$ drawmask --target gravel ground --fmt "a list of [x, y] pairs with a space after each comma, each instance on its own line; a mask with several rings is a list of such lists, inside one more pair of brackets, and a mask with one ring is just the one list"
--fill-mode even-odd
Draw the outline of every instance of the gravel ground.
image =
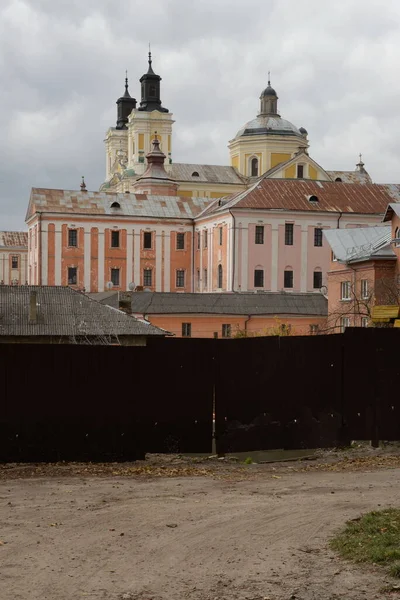
[[110, 600], [285, 600], [393, 599], [396, 593], [382, 592], [383, 587], [396, 583], [377, 568], [353, 566], [336, 557], [327, 547], [328, 537], [348, 520], [370, 510], [398, 505], [400, 497], [400, 456], [394, 451], [361, 449], [347, 453], [321, 453], [317, 460], [264, 465], [240, 465], [226, 461], [196, 461], [175, 457], [152, 457], [144, 463], [112, 465], [3, 465], [0, 469], [0, 600], [74, 600], [79, 598]]

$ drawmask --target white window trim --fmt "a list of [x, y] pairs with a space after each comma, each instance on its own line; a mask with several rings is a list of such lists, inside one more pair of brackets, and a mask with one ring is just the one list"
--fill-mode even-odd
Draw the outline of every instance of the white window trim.
[[[369, 290], [368, 281], [367, 279], [363, 279], [362, 281], [361, 279], [361, 298], [364, 300], [369, 298]], [[363, 282], [365, 282], [366, 293], [365, 290], [363, 288]]]
[[[351, 295], [350, 282], [348, 281], [342, 281], [341, 284], [341, 301], [345, 301], [347, 302], [351, 300]], [[343, 295], [344, 288], [344, 284], [348, 284], [348, 297]], [[347, 285], [346, 288], [347, 290]]]

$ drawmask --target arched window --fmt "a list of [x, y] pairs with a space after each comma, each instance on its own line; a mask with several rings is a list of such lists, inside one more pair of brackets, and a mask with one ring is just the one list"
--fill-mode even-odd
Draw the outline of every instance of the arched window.
[[342, 179], [339, 177], [338, 176], [335, 180], [335, 182], [342, 182]]
[[400, 229], [398, 226], [395, 231], [395, 241], [396, 239], [395, 246], [396, 248], [400, 247]]
[[258, 176], [258, 160], [257, 158], [253, 158], [251, 161], [251, 176], [254, 177]]
[[[116, 201], [111, 204], [111, 208], [115, 208], [117, 209], [121, 208], [120, 204]], [[128, 190], [127, 190], [128, 192], [130, 191]]]
[[196, 171], [195, 171], [192, 173], [192, 177], [199, 177], [199, 173]]
[[217, 287], [220, 289], [222, 289], [223, 285], [223, 269], [221, 264], [219, 265], [218, 266], [218, 282]]

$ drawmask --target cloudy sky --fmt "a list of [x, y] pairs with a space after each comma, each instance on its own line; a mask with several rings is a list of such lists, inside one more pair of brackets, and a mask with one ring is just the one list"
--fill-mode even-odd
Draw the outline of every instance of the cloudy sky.
[[266, 86], [268, 70], [279, 96], [280, 115], [309, 131], [310, 155], [327, 169], [352, 170], [361, 151], [366, 167], [375, 182], [400, 182], [400, 0], [278, 0], [41, 0], [0, 0], [0, 118], [2, 141], [0, 145], [0, 229], [22, 229], [30, 190], [32, 186], [77, 189], [84, 173], [89, 190], [97, 190], [105, 177], [104, 133], [116, 121], [116, 101], [123, 91], [125, 69], [129, 69], [130, 93], [140, 100], [138, 78], [146, 71], [148, 42], [152, 44], [154, 70], [162, 76], [162, 101], [175, 116], [173, 158], [177, 162], [228, 164], [227, 144], [242, 124], [257, 115], [260, 91]]

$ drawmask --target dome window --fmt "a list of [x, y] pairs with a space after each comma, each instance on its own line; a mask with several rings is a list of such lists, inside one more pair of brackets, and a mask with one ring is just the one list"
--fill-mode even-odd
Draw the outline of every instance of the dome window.
[[258, 175], [258, 160], [257, 158], [253, 158], [251, 161], [251, 176], [253, 177], [257, 177]]
[[199, 173], [196, 171], [195, 171], [192, 173], [192, 177], [199, 177]]
[[111, 208], [117, 209], [121, 208], [121, 205], [116, 201], [111, 204]]
[[314, 195], [312, 195], [308, 196], [308, 198], [309, 202], [316, 203], [320, 202], [319, 201], [318, 197]]
[[342, 179], [339, 177], [338, 176], [335, 180], [335, 182], [342, 182]]

